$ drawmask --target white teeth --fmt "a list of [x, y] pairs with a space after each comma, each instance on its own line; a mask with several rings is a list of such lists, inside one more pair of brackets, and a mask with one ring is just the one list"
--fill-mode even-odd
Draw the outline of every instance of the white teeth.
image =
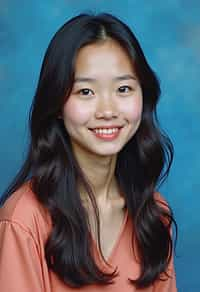
[[108, 135], [116, 132], [120, 129], [116, 128], [112, 128], [114, 129], [94, 129], [94, 132], [100, 134], [108, 134]]

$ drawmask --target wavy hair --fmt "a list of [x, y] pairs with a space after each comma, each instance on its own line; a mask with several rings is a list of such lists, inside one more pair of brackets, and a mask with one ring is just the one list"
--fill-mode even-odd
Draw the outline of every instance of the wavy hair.
[[133, 226], [132, 241], [134, 250], [136, 244], [140, 259], [141, 271], [138, 279], [128, 279], [135, 287], [140, 288], [148, 287], [164, 273], [168, 278], [167, 268], [172, 257], [173, 245], [171, 234], [172, 223], [175, 224], [177, 235], [177, 226], [171, 208], [166, 204], [155, 200], [155, 190], [167, 178], [173, 159], [173, 146], [168, 136], [160, 129], [156, 109], [160, 94], [159, 82], [154, 72], [150, 67], [136, 38], [130, 28], [119, 19], [110, 14], [102, 13], [97, 15], [87, 14], [81, 14], [69, 20], [58, 30], [50, 42], [44, 57], [38, 83], [29, 115], [30, 142], [25, 161], [13, 181], [5, 192], [1, 200], [1, 204], [26, 181], [31, 180], [31, 188], [42, 205], [47, 208], [52, 220], [52, 230], [45, 245], [45, 254], [48, 267], [54, 271], [63, 282], [72, 287], [79, 287], [94, 283], [104, 285], [111, 284], [118, 273], [116, 269], [111, 273], [103, 272], [95, 262], [91, 249], [90, 226], [87, 212], [81, 201], [77, 181], [83, 185], [94, 207], [98, 234], [98, 243], [102, 257], [106, 261], [103, 256], [100, 243], [99, 215], [95, 197], [90, 186], [73, 153], [70, 138], [64, 126], [62, 119], [57, 119], [72, 89], [74, 80], [74, 66], [77, 54], [82, 47], [89, 44], [101, 42], [109, 38], [116, 40], [128, 54], [132, 62], [141, 86], [143, 94], [143, 108], [141, 124], [133, 137], [118, 154], [115, 174], [124, 197]]

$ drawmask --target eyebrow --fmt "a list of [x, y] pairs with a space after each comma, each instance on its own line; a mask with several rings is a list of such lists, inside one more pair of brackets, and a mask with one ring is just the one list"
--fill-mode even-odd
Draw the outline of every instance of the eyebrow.
[[[133, 80], [137, 80], [137, 78], [133, 75], [129, 74], [125, 74], [125, 75], [118, 76], [113, 78], [113, 81], [129, 80], [131, 79]], [[98, 79], [86, 77], [76, 77], [74, 81], [75, 82], [96, 82], [97, 80]]]

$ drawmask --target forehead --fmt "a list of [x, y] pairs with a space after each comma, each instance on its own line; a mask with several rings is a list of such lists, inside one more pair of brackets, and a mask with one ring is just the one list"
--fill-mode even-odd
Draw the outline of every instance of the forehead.
[[134, 73], [133, 61], [129, 56], [125, 49], [117, 42], [111, 39], [104, 41], [100, 41], [93, 44], [87, 45], [80, 49], [77, 55], [75, 65], [75, 75], [84, 74], [96, 75], [101, 74], [105, 75], [110, 74], [117, 74], [121, 73], [126, 74]]

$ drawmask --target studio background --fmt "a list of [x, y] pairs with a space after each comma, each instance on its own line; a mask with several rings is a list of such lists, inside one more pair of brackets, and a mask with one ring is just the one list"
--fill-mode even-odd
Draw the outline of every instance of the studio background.
[[0, 0], [0, 194], [2, 194], [6, 187], [18, 170], [25, 156], [28, 139], [27, 124], [28, 114], [37, 83], [43, 56], [50, 40], [59, 27], [68, 19], [78, 13], [85, 12], [109, 12], [119, 17], [130, 26], [139, 40], [146, 56], [161, 82], [162, 93], [158, 109], [159, 118], [162, 127], [169, 135], [174, 144], [175, 152], [174, 162], [168, 179], [160, 190], [172, 206], [179, 228], [179, 235], [175, 258], [178, 292], [200, 292], [200, 284], [199, 268], [200, 258], [200, 156], [200, 56], [200, 0], [170, 0], [166, 1], [130, 0], [117, 1], [111, 0], [75, 1], [54, 0], [32, 1]]

